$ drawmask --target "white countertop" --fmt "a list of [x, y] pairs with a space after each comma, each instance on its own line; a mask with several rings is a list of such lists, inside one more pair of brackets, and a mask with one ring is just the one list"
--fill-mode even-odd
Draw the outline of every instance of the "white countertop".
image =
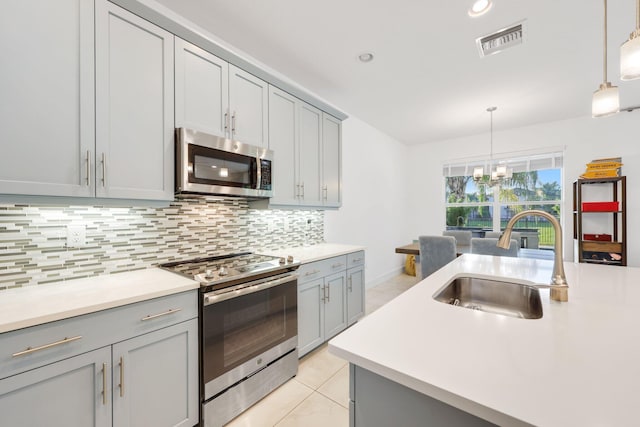
[[499, 425], [574, 426], [621, 426], [638, 425], [637, 405], [640, 393], [640, 268], [564, 263], [569, 287], [569, 301], [565, 303], [549, 301], [549, 290], [541, 290], [544, 317], [536, 320], [518, 319], [448, 305], [434, 300], [431, 296], [454, 276], [466, 273], [514, 278], [539, 283], [549, 283], [553, 262], [544, 260], [474, 255], [463, 255], [331, 340], [329, 344], [330, 352], [366, 369]]
[[198, 288], [200, 283], [158, 268], [151, 268], [143, 270], [72, 280], [58, 283], [12, 289], [0, 292], [0, 333], [32, 326], [129, 304]]
[[350, 253], [358, 251], [365, 250], [365, 248], [361, 246], [349, 245], [341, 244], [323, 243], [318, 245], [296, 247], [273, 251], [268, 251], [269, 254], [277, 256], [285, 256], [292, 255], [296, 260], [300, 260], [304, 264], [336, 256], [344, 255]]

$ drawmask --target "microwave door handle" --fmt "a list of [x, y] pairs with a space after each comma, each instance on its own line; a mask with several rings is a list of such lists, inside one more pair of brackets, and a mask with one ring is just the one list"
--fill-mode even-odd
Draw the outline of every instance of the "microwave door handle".
[[256, 158], [256, 162], [257, 176], [256, 190], [260, 190], [261, 188], [261, 166], [260, 157], [259, 154]]

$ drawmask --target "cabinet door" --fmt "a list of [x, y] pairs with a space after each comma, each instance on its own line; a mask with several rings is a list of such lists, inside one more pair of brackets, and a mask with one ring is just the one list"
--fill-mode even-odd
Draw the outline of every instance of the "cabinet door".
[[299, 144], [300, 148], [299, 163], [299, 184], [301, 185], [300, 198], [300, 203], [306, 205], [319, 206], [322, 204], [320, 188], [320, 164], [322, 133], [322, 112], [319, 110], [305, 103], [300, 102], [300, 133]]
[[346, 271], [325, 277], [325, 322], [325, 340], [329, 339], [346, 328], [347, 326], [346, 288]]
[[2, 153], [0, 157], [0, 193], [63, 196], [94, 196], [91, 168], [94, 150], [94, 37], [93, 2], [82, 0], [40, 0], [30, 1], [12, 0], [3, 2], [0, 17], [0, 51], [3, 57], [0, 73], [0, 105]]
[[298, 284], [298, 356], [301, 357], [324, 342], [324, 279], [320, 278], [303, 284]]
[[223, 137], [227, 137], [228, 115], [228, 63], [221, 59], [183, 40], [175, 38], [175, 128], [184, 127]]
[[269, 203], [292, 205], [298, 204], [296, 183], [297, 165], [298, 116], [298, 100], [294, 97], [273, 86], [269, 86], [269, 148], [274, 151], [274, 168], [272, 172], [274, 194]]
[[161, 200], [173, 200], [173, 152], [174, 116], [173, 35], [105, 0], [97, 0], [96, 5], [96, 192], [97, 197]]
[[89, 352], [0, 380], [0, 425], [9, 426], [84, 427], [88, 426], [105, 427], [111, 426], [111, 393], [110, 375], [106, 375], [111, 370], [111, 350], [109, 346]]
[[347, 312], [348, 326], [354, 323], [364, 315], [365, 308], [364, 267], [355, 267], [347, 270]]
[[229, 69], [229, 100], [231, 119], [231, 139], [237, 140], [244, 143], [264, 147], [268, 147], [268, 84], [260, 79], [230, 64]]
[[197, 318], [182, 323], [124, 341], [113, 346], [113, 427], [179, 426], [190, 427], [198, 423], [198, 405], [199, 399]]
[[341, 121], [325, 113], [322, 114], [323, 125], [322, 134], [323, 138], [322, 149], [322, 176], [323, 180], [322, 193], [323, 205], [330, 207], [341, 207]]

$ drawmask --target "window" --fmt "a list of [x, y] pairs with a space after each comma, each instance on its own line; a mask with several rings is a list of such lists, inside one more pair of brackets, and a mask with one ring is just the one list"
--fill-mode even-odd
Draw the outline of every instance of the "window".
[[[447, 229], [458, 228], [489, 231], [502, 231], [513, 215], [524, 210], [535, 209], [546, 211], [560, 220], [562, 200], [562, 152], [556, 152], [489, 161], [478, 160], [465, 162], [453, 162], [444, 166], [444, 174], [446, 217]], [[524, 218], [517, 222], [514, 231], [520, 231], [531, 238], [523, 238], [523, 243], [530, 247], [552, 247], [554, 239], [553, 227], [546, 219], [536, 216]], [[491, 181], [489, 171], [494, 170], [497, 165], [506, 166], [509, 172], [506, 177], [500, 180]], [[474, 169], [482, 166], [484, 175], [481, 179], [473, 180]]]

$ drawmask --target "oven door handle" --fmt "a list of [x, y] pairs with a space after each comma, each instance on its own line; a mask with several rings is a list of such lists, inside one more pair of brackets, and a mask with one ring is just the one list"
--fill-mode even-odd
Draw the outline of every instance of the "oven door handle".
[[264, 290], [287, 283], [297, 281], [297, 275], [292, 274], [274, 280], [250, 282], [238, 289], [220, 293], [214, 292], [204, 294], [203, 305], [205, 306], [221, 302], [230, 299], [246, 295]]

